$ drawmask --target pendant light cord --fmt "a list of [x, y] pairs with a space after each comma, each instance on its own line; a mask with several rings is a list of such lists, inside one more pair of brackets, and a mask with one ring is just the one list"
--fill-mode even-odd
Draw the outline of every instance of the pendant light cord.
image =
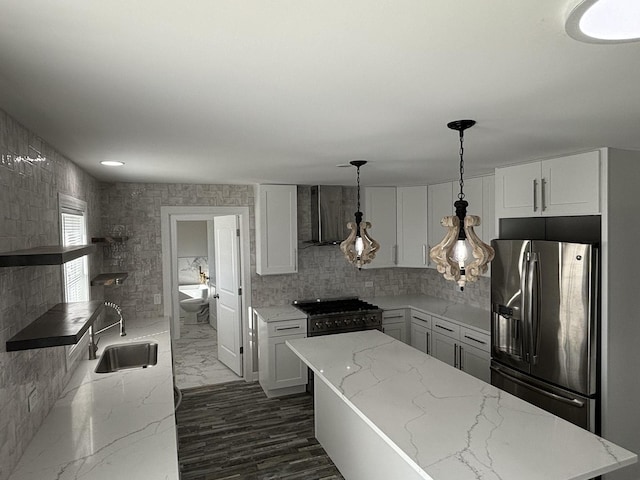
[[357, 170], [357, 211], [360, 212], [360, 168], [358, 165]]
[[464, 173], [464, 164], [463, 155], [464, 151], [463, 140], [464, 134], [462, 128], [459, 133], [460, 137], [460, 147], [459, 151], [460, 161], [460, 181], [459, 179], [460, 191], [458, 197], [459, 200], [463, 200], [465, 196], [463, 191], [464, 183], [463, 175]]

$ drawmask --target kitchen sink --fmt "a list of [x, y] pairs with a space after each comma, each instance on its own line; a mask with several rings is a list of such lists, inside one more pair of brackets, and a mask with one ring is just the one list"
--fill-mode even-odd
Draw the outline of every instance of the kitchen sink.
[[99, 360], [95, 372], [98, 373], [109, 373], [125, 369], [138, 368], [146, 368], [157, 364], [158, 343], [153, 342], [142, 342], [138, 343], [130, 343], [114, 345], [106, 347]]

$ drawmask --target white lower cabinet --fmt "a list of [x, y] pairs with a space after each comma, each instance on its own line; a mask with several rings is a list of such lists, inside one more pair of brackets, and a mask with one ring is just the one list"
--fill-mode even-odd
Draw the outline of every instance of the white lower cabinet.
[[467, 373], [488, 383], [490, 383], [490, 353], [470, 345], [461, 343], [459, 346], [459, 368]]
[[274, 397], [296, 393], [304, 392], [308, 379], [308, 370], [305, 364], [286, 346], [286, 341], [306, 337], [306, 319], [287, 320], [274, 322], [267, 322], [258, 315], [258, 339], [259, 381], [267, 397]]
[[454, 367], [458, 368], [458, 361], [457, 340], [436, 331], [433, 334], [433, 343], [432, 356]]
[[406, 309], [393, 309], [383, 311], [382, 326], [382, 332], [404, 343], [407, 343], [407, 330]]
[[431, 339], [432, 335], [431, 324], [431, 316], [415, 310], [410, 310], [411, 321], [410, 342], [411, 346], [427, 354], [431, 354]]
[[490, 336], [433, 316], [432, 322], [433, 328], [432, 355], [436, 358], [490, 384]]

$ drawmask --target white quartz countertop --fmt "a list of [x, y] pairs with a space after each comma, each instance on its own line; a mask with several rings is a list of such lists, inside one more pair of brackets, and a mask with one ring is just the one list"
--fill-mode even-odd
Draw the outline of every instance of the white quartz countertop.
[[175, 480], [179, 479], [174, 409], [171, 346], [168, 318], [150, 320], [136, 325], [127, 325], [127, 336], [120, 337], [116, 327], [100, 335], [98, 358], [108, 344], [131, 342], [153, 341], [158, 343], [158, 364], [145, 369], [139, 368], [104, 374], [93, 373], [98, 360], [88, 360], [86, 352], [66, 387], [27, 448], [9, 480], [65, 480], [70, 479], [111, 480], [115, 479], [158, 480]]
[[412, 308], [428, 314], [436, 315], [444, 319], [463, 324], [486, 333], [490, 332], [490, 318], [491, 314], [489, 311], [457, 303], [450, 300], [446, 300], [432, 296], [415, 294], [415, 295], [383, 296], [363, 298], [364, 300], [376, 305], [380, 308], [384, 310], [403, 308]]
[[630, 452], [421, 352], [376, 330], [287, 340], [289, 347], [358, 415], [417, 470], [433, 480], [578, 480], [587, 479], [635, 463], [638, 457]]
[[306, 314], [292, 305], [283, 305], [281, 306], [263, 307], [255, 309], [256, 313], [267, 323], [272, 322], [290, 320], [303, 319], [308, 318]]

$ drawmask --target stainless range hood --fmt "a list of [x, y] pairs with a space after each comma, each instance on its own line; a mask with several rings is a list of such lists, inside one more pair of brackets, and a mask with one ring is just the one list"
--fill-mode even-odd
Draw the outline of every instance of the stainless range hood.
[[322, 186], [312, 186], [310, 194], [311, 204], [311, 223], [312, 243], [320, 245], [340, 244], [346, 237], [346, 229], [342, 207], [342, 201], [343, 191], [341, 186]]

